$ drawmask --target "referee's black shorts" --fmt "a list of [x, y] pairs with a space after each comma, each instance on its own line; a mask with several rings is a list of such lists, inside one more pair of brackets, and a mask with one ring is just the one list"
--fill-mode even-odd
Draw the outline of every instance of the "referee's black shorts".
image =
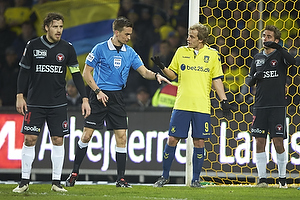
[[105, 120], [106, 124], [107, 131], [108, 130], [128, 129], [127, 120], [127, 114], [125, 109], [125, 105], [122, 91], [108, 91], [102, 90], [108, 97], [109, 98], [107, 104], [106, 102], [106, 107], [104, 106], [102, 102], [98, 101], [95, 93], [91, 90], [90, 96], [89, 100], [91, 108], [91, 113], [85, 120], [84, 127], [93, 128], [91, 129], [99, 130], [103, 129], [104, 123]]
[[266, 138], [269, 131], [270, 137], [271, 139], [275, 137], [282, 137], [285, 139], [287, 138], [286, 127], [286, 108], [284, 107], [276, 107], [274, 108], [264, 108], [254, 109], [253, 112], [253, 119], [252, 123], [251, 132], [252, 136], [257, 137], [261, 137]]

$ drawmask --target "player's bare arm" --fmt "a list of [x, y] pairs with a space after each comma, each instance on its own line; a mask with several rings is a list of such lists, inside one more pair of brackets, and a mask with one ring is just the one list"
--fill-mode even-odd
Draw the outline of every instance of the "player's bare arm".
[[160, 70], [171, 80], [175, 80], [177, 77], [176, 73], [174, 71], [167, 68], [162, 69], [164, 70]]
[[222, 111], [223, 109], [223, 116], [226, 118], [230, 117], [230, 115], [232, 108], [228, 102], [224, 89], [224, 86], [221, 78], [219, 78], [212, 81], [213, 86], [215, 89], [221, 101], [220, 100]]
[[222, 100], [227, 100], [227, 98], [225, 94], [223, 82], [222, 82], [221, 78], [219, 78], [214, 80], [213, 79], [212, 83], [221, 101]]
[[177, 75], [171, 70], [165, 67], [165, 65], [160, 61], [160, 57], [158, 56], [153, 56], [155, 57], [151, 57], [151, 59], [161, 70], [170, 80], [173, 80], [177, 78]]

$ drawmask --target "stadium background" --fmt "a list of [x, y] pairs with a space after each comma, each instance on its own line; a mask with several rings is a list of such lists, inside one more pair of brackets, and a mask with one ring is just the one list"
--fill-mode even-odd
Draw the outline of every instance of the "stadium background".
[[[249, 134], [249, 130], [252, 119], [252, 110], [254, 90], [244, 85], [244, 79], [248, 72], [250, 63], [254, 55], [260, 50], [261, 44], [259, 38], [262, 28], [267, 24], [274, 24], [282, 30], [282, 39], [281, 43], [297, 60], [296, 66], [291, 66], [288, 71], [287, 90], [288, 107], [287, 112], [289, 138], [285, 141], [288, 154], [287, 177], [289, 183], [298, 183], [300, 165], [299, 128], [299, 72], [299, 48], [300, 44], [299, 31], [300, 6], [298, 1], [282, 1], [278, 0], [253, 1], [249, 0], [239, 1], [207, 1], [200, 0], [200, 6], [199, 21], [210, 27], [211, 35], [208, 43], [220, 52], [223, 68], [225, 75], [224, 81], [226, 92], [231, 104], [236, 108], [229, 120], [223, 118], [215, 92], [211, 92], [213, 138], [206, 142], [207, 155], [201, 175], [202, 179], [220, 183], [251, 183], [255, 181], [256, 171], [253, 154], [253, 141]], [[111, 34], [111, 23], [116, 16], [119, 8], [119, 0], [108, 0], [96, 1], [92, 0], [80, 1], [56, 1], [34, 6], [34, 9], [41, 21], [48, 11], [61, 12], [65, 17], [65, 21], [63, 38], [73, 43], [76, 50], [81, 68], [87, 53], [97, 42], [107, 39]], [[131, 140], [133, 157], [128, 158], [127, 174], [131, 177], [131, 182], [151, 182], [161, 174], [161, 162], [157, 159], [162, 152], [160, 148], [165, 141], [171, 109], [166, 108], [155, 108], [143, 111], [128, 108], [129, 124], [128, 136]], [[21, 120], [15, 114], [14, 108], [1, 107], [0, 131], [0, 165], [1, 181], [10, 180], [19, 180], [20, 174], [20, 152], [16, 150], [16, 155], [11, 160], [8, 154], [12, 150], [9, 146], [13, 140], [15, 149], [20, 149], [22, 145], [22, 134], [19, 133]], [[81, 170], [80, 180], [109, 180], [114, 181], [115, 169], [112, 153], [109, 159], [109, 167], [103, 171], [104, 161], [104, 136], [113, 137], [102, 129], [94, 140], [96, 145], [91, 151], [91, 155], [97, 155], [93, 162], [93, 156], [85, 158]], [[37, 145], [36, 160], [33, 165], [32, 180], [49, 180], [51, 163], [49, 159], [50, 151], [48, 145], [43, 156], [39, 154], [40, 150]], [[178, 152], [171, 171], [172, 182], [184, 183], [184, 171], [185, 141], [181, 141], [181, 148]], [[72, 141], [69, 136], [66, 140], [66, 153], [63, 174], [63, 178], [69, 174], [72, 165], [71, 161]], [[272, 157], [272, 149], [270, 144], [269, 149], [268, 178], [273, 182], [277, 176], [276, 159]], [[79, 134], [82, 127], [82, 119], [78, 110], [70, 110], [70, 116], [76, 116], [76, 124], [73, 132]], [[7, 122], [15, 122], [14, 137], [10, 130], [6, 129]], [[154, 140], [148, 147], [153, 150], [151, 154], [147, 148], [147, 135]], [[221, 124], [228, 126], [225, 132], [220, 129]], [[103, 142], [102, 148], [97, 148], [97, 141]], [[42, 137], [39, 142], [47, 142], [47, 137]], [[39, 20], [35, 25], [40, 26]], [[101, 141], [99, 134], [103, 136]]]

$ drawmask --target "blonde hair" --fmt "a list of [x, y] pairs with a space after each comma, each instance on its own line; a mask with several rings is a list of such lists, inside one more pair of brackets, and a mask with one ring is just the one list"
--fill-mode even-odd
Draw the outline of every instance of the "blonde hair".
[[193, 25], [188, 29], [193, 30], [197, 30], [198, 32], [198, 34], [197, 35], [199, 40], [203, 40], [204, 45], [206, 43], [207, 43], [209, 36], [209, 31], [208, 27], [202, 24], [198, 23]]

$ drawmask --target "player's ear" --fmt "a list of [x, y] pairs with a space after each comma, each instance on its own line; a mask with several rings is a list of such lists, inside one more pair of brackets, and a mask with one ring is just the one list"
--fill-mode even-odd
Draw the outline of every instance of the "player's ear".
[[49, 29], [49, 26], [47, 25], [45, 25], [44, 28], [47, 33]]

